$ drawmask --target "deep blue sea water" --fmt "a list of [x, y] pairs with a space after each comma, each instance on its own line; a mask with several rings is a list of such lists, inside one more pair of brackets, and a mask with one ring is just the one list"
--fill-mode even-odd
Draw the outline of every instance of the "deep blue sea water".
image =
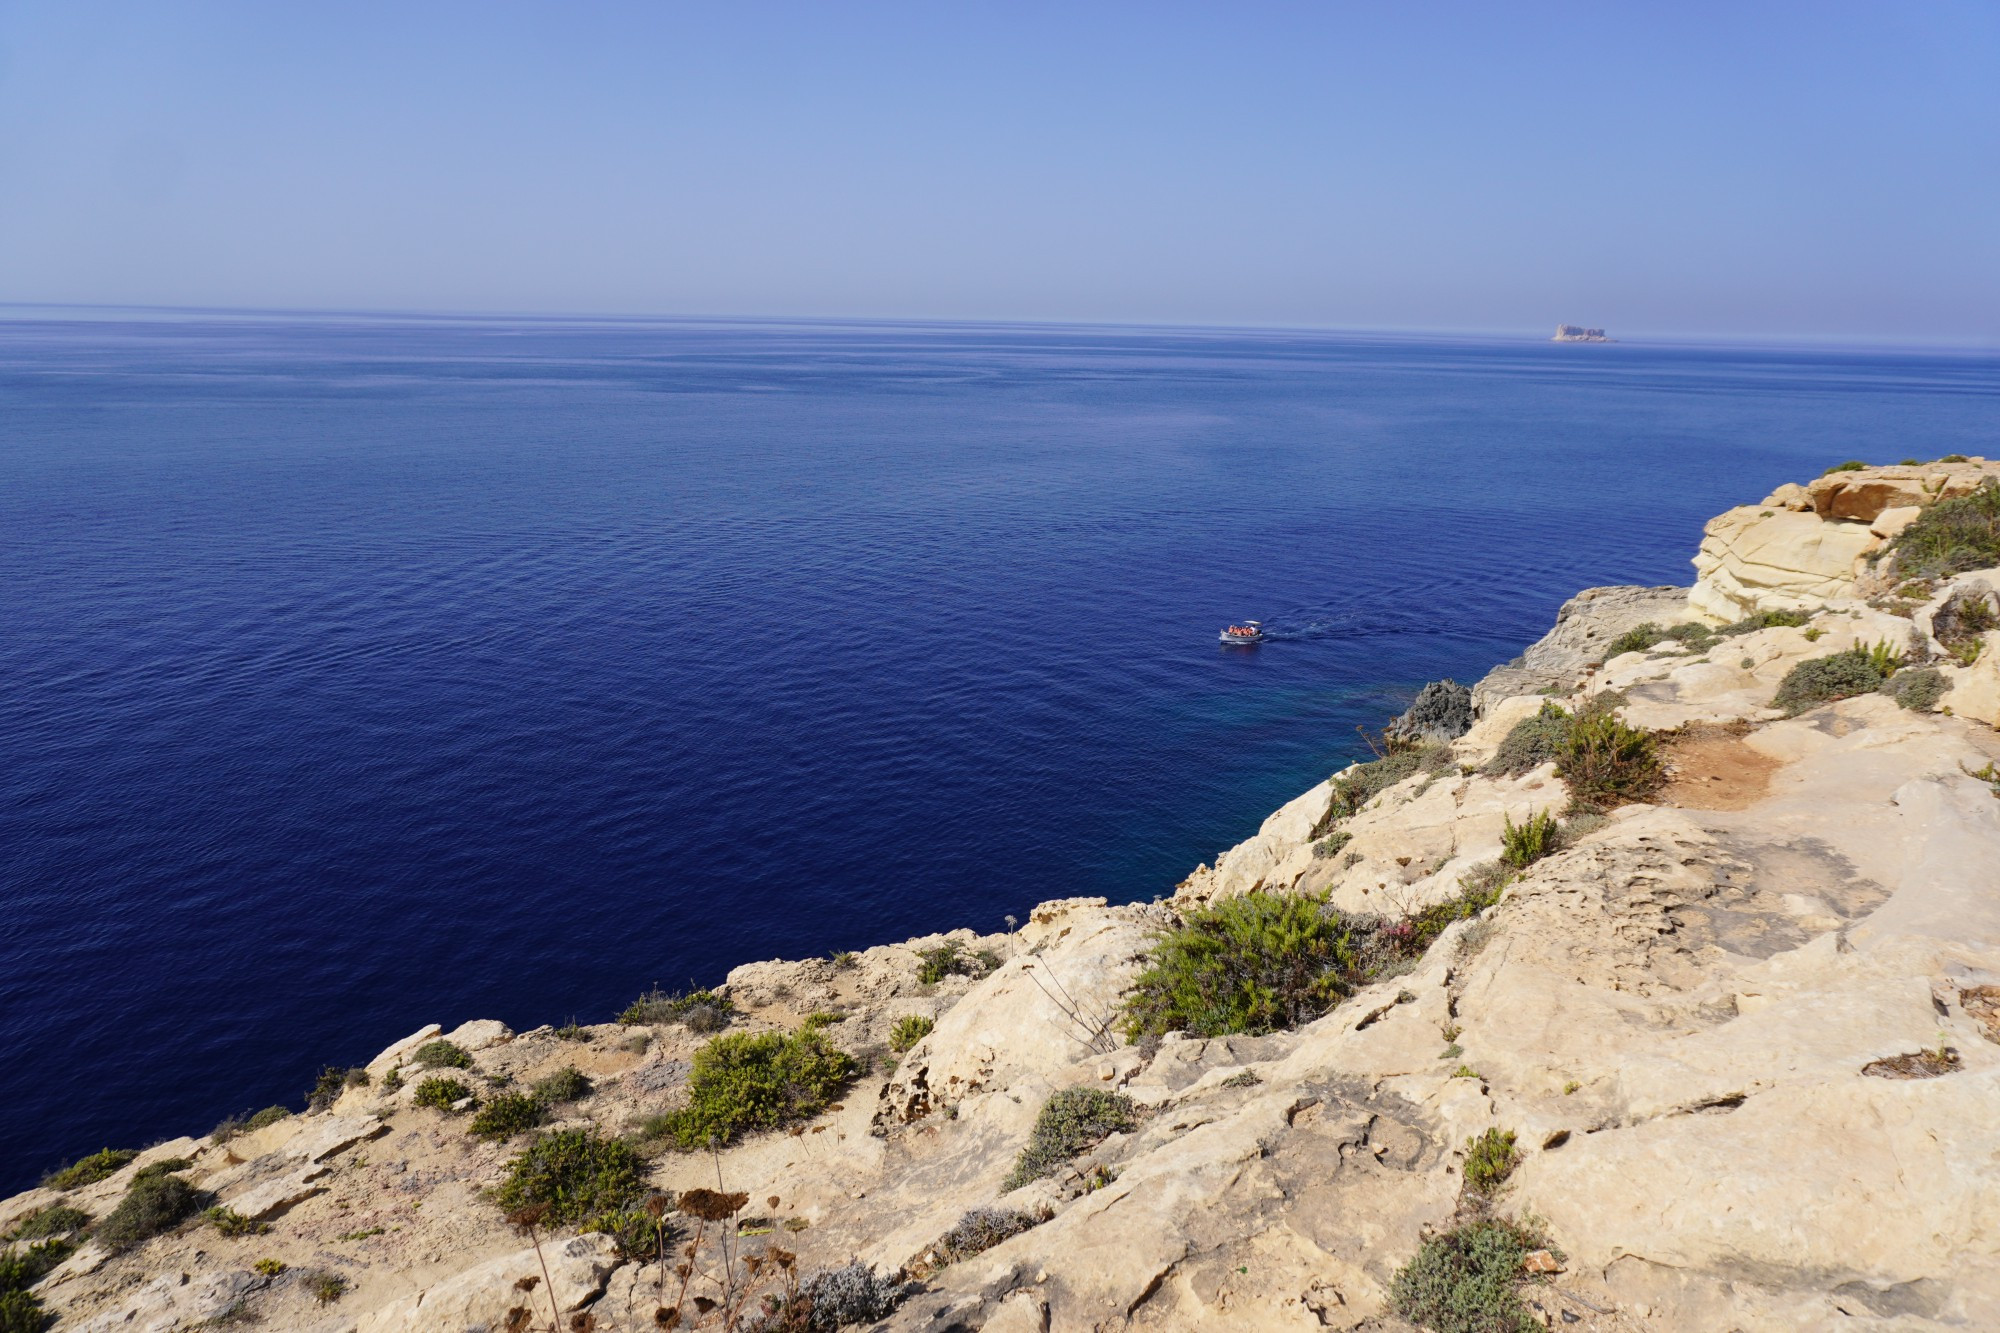
[[[1587, 584], [1683, 582], [1704, 519], [1840, 459], [1993, 452], [2000, 366], [1991, 355], [1030, 327], [152, 317], [17, 318], [0, 323], [0, 1192], [79, 1152], [205, 1129], [227, 1113], [299, 1097], [323, 1064], [359, 1062], [423, 1022], [604, 1020], [646, 985], [717, 981], [736, 962], [862, 946], [962, 924], [990, 931], [1039, 900], [1078, 893], [1150, 899], [1340, 763], [1426, 679], [1473, 678], [1544, 631], [1560, 601]], [[1247, 616], [1269, 621], [1277, 640], [1250, 652], [1216, 645], [1218, 626]]]

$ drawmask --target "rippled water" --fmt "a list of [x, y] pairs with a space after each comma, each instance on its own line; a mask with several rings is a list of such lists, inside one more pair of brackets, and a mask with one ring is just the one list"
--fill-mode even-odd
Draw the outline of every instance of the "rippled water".
[[[1426, 678], [1472, 678], [1541, 633], [1562, 598], [1590, 583], [1681, 582], [1705, 517], [1838, 459], [1991, 451], [1998, 375], [1991, 356], [1012, 327], [15, 317], [0, 324], [0, 1085], [0, 1190], [76, 1153], [204, 1128], [228, 1112], [299, 1097], [322, 1064], [358, 1062], [425, 1021], [603, 1019], [649, 983], [713, 982], [738, 961], [817, 953], [1002, 918], [1053, 896], [1153, 897], [1359, 749], [1354, 726], [1378, 723]], [[1260, 615], [1276, 641], [1249, 652], [1216, 645], [1218, 625]]]

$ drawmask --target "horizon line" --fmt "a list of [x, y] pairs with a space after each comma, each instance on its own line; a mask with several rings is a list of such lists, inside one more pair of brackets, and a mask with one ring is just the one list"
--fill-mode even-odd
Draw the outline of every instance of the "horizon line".
[[[14, 320], [20, 311], [85, 312], [254, 320], [300, 319], [422, 323], [527, 323], [587, 325], [708, 324], [1117, 330], [1168, 333], [1220, 332], [1277, 335], [1304, 334], [1404, 338], [1441, 338], [1554, 341], [1551, 336], [1532, 332], [1528, 327], [1376, 326], [1316, 324], [1005, 318], [911, 315], [748, 314], [435, 310], [412, 308], [250, 306], [0, 300], [0, 320]], [[1968, 352], [2000, 352], [2000, 338], [1976, 334], [1928, 340], [1890, 334], [1736, 333], [1643, 328], [1621, 335], [1607, 327], [1608, 342], [1576, 345], [1600, 347], [1639, 342], [1652, 346], [1720, 344], [1750, 346], [1798, 345]]]

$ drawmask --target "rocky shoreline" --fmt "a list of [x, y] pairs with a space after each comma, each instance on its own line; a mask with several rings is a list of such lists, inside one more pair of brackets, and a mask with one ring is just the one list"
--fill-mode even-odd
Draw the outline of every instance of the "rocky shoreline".
[[[159, 1145], [0, 1202], [0, 1232], [52, 1247], [19, 1291], [65, 1330], [167, 1330], [243, 1322], [328, 1332], [831, 1326], [836, 1308], [891, 1330], [1411, 1329], [1412, 1291], [1453, 1236], [1533, 1236], [1509, 1279], [1526, 1325], [1594, 1330], [2000, 1327], [2000, 989], [2000, 621], [2000, 567], [1908, 577], [1896, 543], [1926, 511], [2000, 477], [2000, 463], [1966, 459], [1837, 471], [1711, 521], [1692, 588], [1589, 589], [1565, 605], [1549, 635], [1467, 691], [1437, 689], [1378, 764], [1333, 774], [1156, 904], [1053, 897], [1005, 935], [952, 932], [840, 956], [737, 967], [715, 995], [642, 998], [625, 1022], [514, 1033], [493, 1021], [421, 1028], [356, 1071], [333, 1071], [309, 1110]], [[1390, 944], [1318, 1018], [1253, 1033], [1134, 1032], [1127, 1007], [1162, 938], [1216, 904], [1303, 896]], [[1599, 718], [1655, 743], [1664, 767], [1641, 798], [1586, 802], [1575, 771], [1521, 749], [1540, 720]], [[683, 1152], [718, 1061], [718, 1032], [782, 1059], [819, 1059], [825, 1087], [800, 1074], [766, 1124]], [[578, 1222], [507, 1205], [531, 1144], [617, 1142], [622, 1206]], [[163, 1180], [181, 1181], [188, 1210], [134, 1240], [105, 1225]], [[1021, 1180], [1058, 1107], [1095, 1108], [1099, 1122]], [[1802, 675], [1878, 680], [1792, 707]], [[1540, 820], [1548, 841], [1523, 855], [1520, 829]]]

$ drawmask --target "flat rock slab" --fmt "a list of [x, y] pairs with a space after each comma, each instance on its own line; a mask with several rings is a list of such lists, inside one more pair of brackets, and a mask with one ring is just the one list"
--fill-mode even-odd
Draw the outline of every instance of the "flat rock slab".
[[331, 1174], [332, 1168], [324, 1165], [314, 1165], [259, 1184], [225, 1201], [227, 1205], [242, 1216], [255, 1220], [269, 1220], [305, 1200], [325, 1191], [326, 1186], [317, 1182]]
[[387, 1132], [388, 1124], [371, 1116], [334, 1116], [299, 1133], [283, 1149], [285, 1155], [296, 1160], [316, 1163], [321, 1162], [358, 1142], [377, 1137]]
[[79, 1326], [79, 1333], [159, 1333], [207, 1325], [252, 1292], [269, 1285], [269, 1278], [244, 1270], [226, 1270], [193, 1277], [185, 1273], [173, 1272], [149, 1282], [122, 1306]]
[[541, 1317], [531, 1327], [546, 1327], [551, 1293], [542, 1285], [543, 1257], [557, 1306], [566, 1313], [580, 1309], [603, 1293], [612, 1273], [620, 1266], [615, 1244], [609, 1236], [593, 1233], [545, 1243], [541, 1258], [533, 1248], [525, 1248], [453, 1276], [424, 1291], [361, 1316], [356, 1333], [460, 1333], [473, 1327], [504, 1328], [509, 1310], [520, 1306]]

